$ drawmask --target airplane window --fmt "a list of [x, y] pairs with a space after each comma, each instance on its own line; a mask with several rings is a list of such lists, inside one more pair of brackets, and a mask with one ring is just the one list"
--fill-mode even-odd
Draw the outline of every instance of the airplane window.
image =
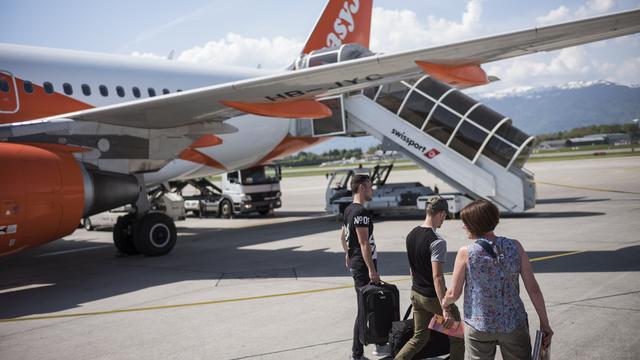
[[434, 105], [434, 102], [417, 92], [412, 92], [412, 93], [407, 100], [400, 114], [400, 118], [401, 117], [419, 129], [421, 129], [423, 124]]
[[156, 94], [155, 89], [151, 88], [148, 88], [148, 91], [149, 97], [153, 97], [157, 95]]
[[132, 92], [135, 98], [140, 98], [141, 94], [141, 93], [138, 87], [133, 87], [132, 90]]
[[106, 86], [104, 85], [100, 85], [99, 88], [100, 93], [103, 97], [107, 97], [108, 95], [108, 90]]
[[91, 90], [90, 86], [86, 84], [82, 84], [81, 89], [82, 87], [82, 91], [85, 96], [90, 96], [91, 94]]
[[67, 95], [71, 95], [73, 94], [73, 90], [71, 85], [68, 83], [64, 83], [63, 86], [64, 93]]
[[9, 92], [9, 85], [7, 81], [3, 79], [0, 79], [0, 91], [5, 92], [5, 93]]
[[50, 94], [52, 94], [54, 92], [53, 85], [49, 82], [44, 82], [43, 85], [45, 93]]
[[166, 88], [165, 87], [162, 91], [163, 94], [168, 94], [171, 92]]
[[125, 95], [124, 88], [121, 86], [117, 86], [116, 88], [116, 92], [119, 97], [124, 97]]
[[33, 93], [33, 86], [31, 82], [29, 81], [24, 81], [24, 83], [23, 85], [25, 93]]

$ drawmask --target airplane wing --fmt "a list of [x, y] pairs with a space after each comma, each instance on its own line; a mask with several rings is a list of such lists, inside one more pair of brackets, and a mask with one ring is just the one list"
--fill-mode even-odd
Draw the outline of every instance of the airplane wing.
[[[537, 52], [554, 50], [634, 33], [640, 31], [640, 9], [555, 25], [514, 32], [435, 47], [391, 54], [379, 55], [311, 68], [293, 71], [283, 71], [272, 75], [227, 83], [131, 102], [71, 113], [53, 117], [149, 129], [170, 128], [203, 122], [222, 121], [238, 114], [238, 108], [249, 113], [257, 106], [274, 106], [303, 101], [300, 105], [309, 105], [303, 100], [313, 100], [332, 95], [339, 94], [422, 75], [424, 71], [415, 61], [452, 67], [470, 65], [478, 65]], [[294, 117], [306, 117], [299, 114]]]

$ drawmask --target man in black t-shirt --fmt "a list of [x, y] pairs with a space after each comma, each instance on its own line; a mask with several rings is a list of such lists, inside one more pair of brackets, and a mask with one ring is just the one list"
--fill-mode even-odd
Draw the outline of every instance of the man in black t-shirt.
[[[351, 180], [351, 187], [353, 194], [353, 203], [348, 206], [344, 212], [343, 224], [340, 236], [340, 241], [345, 252], [345, 265], [351, 272], [356, 290], [372, 282], [379, 283], [381, 278], [377, 272], [377, 255], [375, 242], [373, 234], [373, 222], [369, 212], [365, 209], [364, 204], [372, 199], [373, 193], [371, 180], [367, 174], [355, 174]], [[356, 317], [354, 328], [351, 360], [358, 360], [365, 359], [363, 346], [359, 340], [359, 333], [358, 318]], [[379, 344], [373, 355], [382, 355], [389, 351]]]
[[[424, 347], [430, 336], [428, 325], [434, 314], [443, 315], [443, 311], [440, 304], [446, 290], [443, 269], [447, 250], [446, 241], [434, 230], [441, 227], [448, 214], [448, 204], [441, 196], [429, 198], [426, 208], [426, 216], [422, 225], [414, 228], [407, 236], [406, 245], [412, 278], [411, 302], [413, 306], [414, 328], [414, 335], [405, 345], [396, 356], [396, 360], [410, 360]], [[455, 360], [462, 360], [464, 356], [464, 341], [460, 338], [450, 336], [450, 359]], [[458, 309], [453, 305], [443, 310], [447, 328], [451, 320], [460, 321], [460, 315]]]

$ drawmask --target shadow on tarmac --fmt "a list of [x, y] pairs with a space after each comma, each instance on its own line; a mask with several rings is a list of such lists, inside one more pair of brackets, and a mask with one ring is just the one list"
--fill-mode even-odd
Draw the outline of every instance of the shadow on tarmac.
[[[273, 249], [258, 249], [249, 247], [283, 240], [335, 231], [339, 226], [334, 217], [318, 217], [308, 219], [234, 229], [199, 228], [189, 227], [169, 256], [147, 257], [142, 256], [116, 257], [114, 248], [107, 246], [89, 251], [55, 256], [37, 257], [42, 251], [35, 250], [0, 259], [0, 289], [41, 284], [50, 285], [0, 293], [0, 319], [48, 313], [77, 308], [85, 303], [158, 286], [193, 280], [212, 280], [212, 286], [231, 286], [226, 280], [280, 278], [301, 280], [319, 277], [343, 277], [348, 284], [349, 271], [344, 267], [344, 256], [340, 253], [327, 252], [323, 249], [310, 251], [299, 251], [297, 247]], [[595, 251], [534, 263], [534, 270], [538, 273], [640, 271], [640, 245], [616, 251]], [[390, 252], [380, 251], [379, 256], [379, 271], [384, 276], [408, 276], [408, 265], [405, 252]], [[59, 240], [65, 248], [95, 246], [95, 242], [74, 241], [64, 245], [64, 240]], [[563, 251], [549, 252], [529, 252], [530, 259], [563, 253]], [[448, 262], [444, 271], [452, 271], [453, 262]], [[450, 252], [447, 258], [454, 259], [456, 253]], [[306, 241], [314, 241], [312, 236]]]
[[604, 198], [592, 199], [583, 196], [579, 197], [571, 197], [557, 198], [537, 199], [535, 204], [556, 204], [577, 203], [601, 202], [612, 200], [608, 198]]

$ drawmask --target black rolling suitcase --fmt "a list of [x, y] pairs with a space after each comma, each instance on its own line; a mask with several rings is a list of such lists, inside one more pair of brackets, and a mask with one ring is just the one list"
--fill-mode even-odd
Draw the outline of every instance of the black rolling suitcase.
[[[402, 348], [414, 334], [414, 324], [413, 319], [408, 319], [412, 309], [411, 304], [405, 314], [403, 320], [394, 322], [390, 331], [388, 339], [390, 353], [392, 357], [395, 357]], [[414, 357], [414, 359], [421, 359], [449, 354], [450, 349], [448, 336], [442, 333], [435, 331], [431, 331], [429, 339], [426, 345]]]
[[374, 344], [383, 344], [387, 342], [390, 330], [393, 322], [399, 320], [399, 291], [395, 285], [384, 283], [379, 284], [372, 284], [366, 285], [358, 289], [358, 316], [360, 328], [359, 335], [360, 341], [363, 345]]

